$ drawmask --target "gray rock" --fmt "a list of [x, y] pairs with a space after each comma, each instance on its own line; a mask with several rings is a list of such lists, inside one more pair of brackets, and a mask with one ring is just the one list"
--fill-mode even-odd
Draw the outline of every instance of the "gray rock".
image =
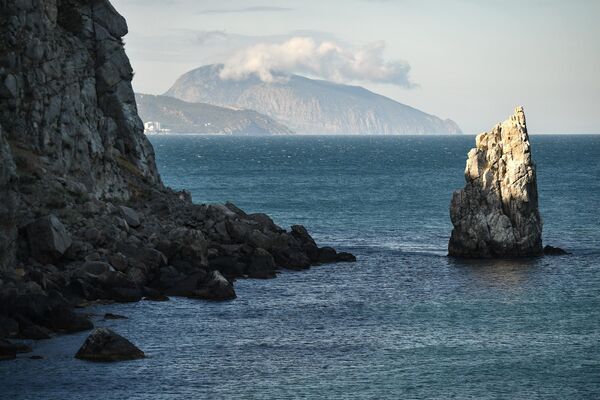
[[65, 227], [55, 215], [49, 215], [33, 222], [27, 226], [27, 236], [32, 257], [41, 262], [51, 262], [61, 257], [68, 249], [72, 245], [72, 240]]
[[193, 297], [207, 300], [218, 301], [231, 300], [237, 297], [232, 284], [218, 271], [212, 271], [209, 275], [207, 281], [203, 284], [201, 288], [194, 291], [191, 297]]
[[122, 216], [130, 227], [135, 228], [139, 227], [141, 224], [140, 219], [138, 213], [134, 210], [128, 207], [124, 206], [120, 206], [119, 209]]
[[100, 362], [109, 362], [140, 359], [145, 358], [145, 354], [131, 342], [118, 334], [107, 328], [97, 328], [90, 334], [76, 354], [75, 357], [79, 359]]
[[469, 152], [465, 173], [466, 184], [465, 188], [454, 193], [450, 207], [450, 216], [454, 226], [449, 243], [449, 255], [474, 258], [532, 256], [542, 254], [542, 222], [538, 209], [538, 197], [535, 165], [532, 159], [524, 112], [522, 107], [518, 107], [509, 119], [493, 128], [490, 132], [479, 134], [476, 139], [476, 147]]
[[276, 272], [277, 268], [274, 260], [271, 254], [267, 251], [261, 248], [257, 248], [252, 255], [246, 272], [249, 278], [258, 279], [270, 279], [276, 277]]

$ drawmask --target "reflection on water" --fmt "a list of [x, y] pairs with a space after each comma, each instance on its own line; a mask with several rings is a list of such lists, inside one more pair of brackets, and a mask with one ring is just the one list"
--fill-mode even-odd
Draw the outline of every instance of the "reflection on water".
[[494, 288], [513, 291], [517, 290], [527, 283], [532, 274], [537, 274], [544, 264], [542, 257], [536, 257], [516, 259], [505, 259], [501, 260], [493, 259], [467, 259], [448, 257], [450, 267], [459, 268], [463, 272], [470, 278], [467, 282], [479, 285], [487, 285]]

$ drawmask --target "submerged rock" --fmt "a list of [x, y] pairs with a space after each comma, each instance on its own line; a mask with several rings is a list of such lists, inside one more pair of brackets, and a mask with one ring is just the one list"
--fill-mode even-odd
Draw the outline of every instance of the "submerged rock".
[[75, 358], [91, 361], [102, 362], [106, 362], [130, 360], [145, 358], [145, 353], [127, 339], [107, 328], [97, 328], [91, 333], [76, 354]]
[[567, 255], [572, 254], [565, 250], [560, 248], [548, 245], [546, 245], [543, 250], [543, 253], [546, 255], [556, 256], [559, 255]]
[[476, 136], [476, 147], [469, 152], [465, 173], [466, 185], [464, 189], [454, 192], [450, 207], [450, 216], [454, 226], [448, 246], [449, 255], [454, 256], [476, 258], [533, 256], [542, 254], [542, 222], [538, 209], [538, 199], [535, 164], [532, 159], [524, 112], [522, 107], [518, 107], [510, 118], [490, 131]]

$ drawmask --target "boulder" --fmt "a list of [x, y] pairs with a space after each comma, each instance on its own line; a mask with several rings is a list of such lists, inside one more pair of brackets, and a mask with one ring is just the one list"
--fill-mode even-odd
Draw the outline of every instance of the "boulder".
[[72, 240], [65, 227], [55, 215], [48, 215], [48, 216], [37, 219], [26, 227], [27, 236], [32, 257], [42, 263], [55, 261], [61, 257], [68, 249], [72, 245]]
[[450, 207], [450, 214], [453, 228], [448, 247], [449, 256], [477, 258], [534, 256], [542, 254], [542, 222], [538, 209], [538, 200], [536, 170], [533, 160], [527, 130], [525, 115], [522, 107], [518, 107], [510, 118], [494, 127], [491, 131], [478, 135], [476, 139], [476, 147], [469, 152], [465, 172], [466, 185], [464, 189], [454, 192]]
[[139, 227], [141, 224], [139, 216], [137, 212], [131, 208], [125, 206], [121, 206], [119, 207], [120, 213], [121, 215], [130, 227], [135, 228]]
[[198, 298], [208, 300], [217, 301], [221, 301], [234, 299], [237, 297], [231, 282], [226, 279], [219, 271], [212, 271], [209, 275], [207, 280], [201, 284], [200, 288], [194, 291], [190, 297]]
[[114, 320], [125, 319], [129, 319], [126, 317], [121, 315], [110, 313], [105, 313], [103, 319], [106, 320]]
[[319, 257], [320, 253], [319, 249], [314, 240], [310, 235], [304, 226], [300, 225], [293, 225], [291, 228], [291, 234], [297, 241], [300, 245], [303, 250], [309, 258], [311, 262], [319, 262]]
[[270, 279], [276, 277], [276, 272], [277, 268], [274, 260], [272, 255], [268, 252], [261, 248], [257, 248], [252, 255], [248, 266], [246, 272], [249, 278], [258, 279]]
[[340, 252], [337, 254], [336, 261], [341, 262], [355, 262], [357, 261], [356, 257], [352, 254], [347, 252]]
[[318, 259], [320, 263], [332, 263], [336, 261], [337, 261], [337, 254], [336, 250], [330, 247], [324, 247], [319, 249], [319, 259]]
[[551, 245], [546, 245], [543, 250], [544, 255], [558, 256], [561, 255], [567, 255], [572, 254], [562, 249], [557, 247], [549, 246]]
[[45, 319], [43, 325], [52, 330], [57, 332], [70, 333], [78, 332], [93, 329], [93, 323], [85, 316], [75, 313], [67, 307], [60, 307], [50, 311], [45, 315]]
[[100, 362], [108, 362], [130, 360], [140, 359], [145, 358], [145, 353], [128, 340], [109, 329], [105, 328], [97, 328], [90, 334], [76, 354], [74, 358], [91, 361]]
[[16, 358], [16, 355], [22, 353], [27, 353], [32, 352], [31, 347], [23, 344], [18, 343], [14, 343], [6, 340], [0, 339], [0, 360], [8, 360]]

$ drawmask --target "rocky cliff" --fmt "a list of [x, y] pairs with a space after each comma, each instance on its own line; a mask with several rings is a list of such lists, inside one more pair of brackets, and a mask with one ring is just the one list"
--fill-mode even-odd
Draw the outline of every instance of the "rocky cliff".
[[464, 189], [454, 192], [449, 211], [454, 226], [449, 243], [449, 255], [453, 256], [481, 258], [488, 257], [513, 257], [538, 255], [542, 253], [542, 222], [538, 209], [538, 198], [535, 165], [532, 158], [524, 111], [522, 107], [518, 107], [510, 118], [494, 127], [491, 131], [478, 135], [476, 139], [476, 147], [469, 152], [465, 173], [466, 184]]
[[204, 103], [191, 103], [166, 96], [158, 96], [143, 94], [136, 94], [136, 98], [139, 114], [143, 121], [159, 121], [163, 128], [169, 129], [174, 133], [185, 133], [236, 135], [283, 135], [293, 133], [290, 129], [267, 116], [252, 110], [237, 109], [217, 106]]
[[179, 78], [165, 95], [191, 102], [201, 102], [221, 106], [231, 106], [254, 110], [267, 115], [298, 133], [323, 134], [452, 134], [461, 132], [457, 124], [450, 120], [444, 120], [372, 92], [360, 87], [337, 84], [325, 81], [311, 79], [297, 75], [279, 76], [277, 82], [266, 83], [254, 76], [240, 81], [232, 80], [222, 80], [219, 75], [222, 65], [208, 65], [189, 72]]
[[247, 214], [233, 205], [195, 205], [187, 192], [177, 193], [163, 186], [155, 166], [153, 149], [145, 137], [131, 86], [132, 71], [121, 39], [127, 32], [127, 24], [107, 0], [1, 0], [0, 5], [0, 358], [10, 357], [21, 348], [1, 341], [1, 337], [46, 338], [53, 332], [68, 332], [89, 329], [93, 326], [86, 318], [73, 312], [72, 307], [99, 301], [136, 301], [142, 298], [164, 300], [166, 295], [179, 295], [210, 300], [234, 299], [233, 280], [241, 277], [272, 278], [279, 268], [303, 269], [318, 263], [353, 260], [351, 255], [318, 248], [304, 228], [297, 226], [290, 231], [283, 230], [264, 214]]

